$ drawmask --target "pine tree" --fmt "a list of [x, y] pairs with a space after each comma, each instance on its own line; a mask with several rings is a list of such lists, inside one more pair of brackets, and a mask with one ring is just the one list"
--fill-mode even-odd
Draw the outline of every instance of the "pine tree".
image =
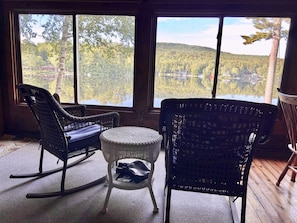
[[255, 33], [248, 36], [244, 35], [241, 36], [245, 41], [242, 43], [246, 45], [248, 44], [252, 44], [257, 41], [264, 40], [272, 40], [272, 45], [271, 50], [269, 55], [269, 59], [267, 77], [265, 92], [264, 101], [266, 103], [271, 103], [272, 101], [273, 88], [274, 84], [276, 66], [280, 40], [282, 38], [287, 38], [288, 30], [282, 29], [282, 22], [289, 22], [289, 19], [275, 18], [252, 18], [253, 23], [255, 28], [261, 31]]

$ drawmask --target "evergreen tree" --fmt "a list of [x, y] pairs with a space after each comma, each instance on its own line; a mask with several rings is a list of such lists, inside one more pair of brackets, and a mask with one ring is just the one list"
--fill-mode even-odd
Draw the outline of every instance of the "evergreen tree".
[[241, 36], [245, 41], [242, 43], [246, 45], [251, 44], [257, 41], [264, 40], [272, 40], [272, 45], [271, 50], [269, 55], [269, 59], [267, 77], [265, 92], [264, 101], [266, 103], [271, 103], [272, 101], [273, 90], [277, 60], [277, 56], [279, 48], [280, 38], [287, 38], [288, 31], [282, 29], [282, 22], [289, 22], [289, 20], [280, 18], [252, 18], [253, 23], [255, 28], [261, 31], [255, 33], [248, 36], [244, 35]]

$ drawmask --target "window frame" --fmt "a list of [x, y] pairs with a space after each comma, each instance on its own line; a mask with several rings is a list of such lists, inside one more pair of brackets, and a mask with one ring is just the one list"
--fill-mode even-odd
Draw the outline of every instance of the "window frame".
[[[26, 13], [44, 13], [48, 14], [52, 13], [69, 14], [73, 15], [78, 14], [111, 15], [128, 15], [135, 16], [135, 48], [133, 98], [133, 104], [131, 108], [110, 106], [93, 105], [87, 106], [94, 109], [115, 110], [139, 112], [142, 114], [151, 112], [154, 113], [159, 111], [159, 108], [155, 108], [153, 105], [154, 101], [154, 74], [156, 42], [157, 18], [166, 16], [175, 17], [179, 16], [186, 17], [250, 17], [254, 16], [259, 17], [274, 17], [278, 16], [291, 18], [291, 22], [295, 18], [296, 12], [290, 11], [276, 7], [272, 10], [266, 7], [252, 7], [248, 9], [239, 8], [227, 9], [221, 6], [215, 7], [211, 10], [207, 7], [190, 7], [190, 11], [188, 5], [185, 5], [176, 10], [173, 3], [170, 7], [157, 6], [151, 7], [148, 12], [145, 7], [143, 9], [136, 4], [127, 4], [123, 3], [122, 5], [127, 5], [119, 12], [119, 7], [109, 4], [101, 9], [93, 11], [95, 10], [91, 3], [79, 10], [73, 8], [74, 6], [65, 5], [58, 10], [53, 6], [41, 3], [39, 4], [26, 6], [22, 8], [16, 5], [12, 11], [13, 14]], [[16, 35], [14, 35], [14, 49], [16, 61], [14, 65], [15, 77], [15, 83], [20, 82], [22, 75], [18, 67], [20, 67], [20, 63], [17, 56], [17, 50], [20, 49], [15, 39], [17, 39]], [[141, 79], [146, 79], [146, 85], [143, 85]], [[139, 61], [146, 58], [147, 62], [141, 63]], [[15, 32], [15, 23], [13, 29]], [[143, 21], [145, 24], [143, 27]], [[284, 59], [286, 62], [286, 57]]]
[[[224, 18], [231, 18], [252, 17], [278, 18], [276, 17], [284, 18], [290, 18], [290, 28], [288, 31], [288, 35], [287, 46], [289, 46], [289, 40], [292, 33], [291, 28], [292, 30], [292, 23], [295, 17], [290, 13], [281, 13], [276, 15], [270, 12], [268, 14], [264, 12], [255, 14], [253, 13], [236, 14], [232, 13], [214, 15], [208, 14], [210, 15], [191, 13], [182, 13], [174, 14], [161, 12], [155, 15], [155, 22], [156, 20], [155, 28], [157, 26], [158, 16], [163, 18], [168, 17], [173, 18], [171, 17], [188, 18], [218, 18], [219, 20], [218, 24], [217, 39], [215, 62], [214, 79], [212, 83], [212, 87], [211, 96], [212, 98], [216, 98], [217, 89], [219, 76], [220, 66], [220, 59], [222, 41], [223, 37], [224, 23]], [[286, 48], [286, 53], [283, 59], [284, 60], [283, 69], [283, 75], [285, 72], [285, 66], [287, 58], [288, 53]], [[155, 60], [156, 50], [156, 46], [157, 42], [155, 40], [154, 50], [153, 55]], [[154, 95], [152, 101], [151, 107], [152, 105], [152, 109], [158, 109], [158, 107], [154, 107]], [[282, 75], [280, 84], [279, 88], [282, 86], [282, 82], [285, 77]], [[153, 70], [152, 76], [155, 76], [155, 72]], [[155, 37], [157, 33], [157, 28], [155, 30]], [[154, 93], [154, 86], [152, 86], [153, 91]]]
[[[12, 32], [13, 42], [13, 52], [14, 58], [16, 62], [14, 66], [14, 71], [15, 86], [19, 83], [23, 83], [22, 59], [21, 58], [21, 46], [19, 21], [18, 16], [21, 14], [51, 14], [68, 15], [72, 16], [73, 20], [72, 29], [73, 27], [73, 62], [74, 70], [73, 75], [74, 81], [73, 85], [74, 95], [74, 103], [62, 103], [65, 104], [78, 104], [78, 93], [79, 89], [78, 78], [77, 56], [78, 52], [77, 44], [76, 25], [76, 17], [80, 15], [118, 16], [133, 16], [135, 19], [134, 46], [134, 63], [133, 80], [132, 103], [131, 107], [120, 106], [100, 105], [92, 105], [86, 104], [89, 108], [94, 109], [98, 108], [105, 110], [125, 110], [130, 111], [134, 109], [135, 99], [135, 83], [136, 51], [136, 35], [137, 13], [135, 10], [124, 10], [120, 12], [117, 9], [105, 11], [100, 10], [95, 12], [92, 10], [70, 10], [72, 11], [64, 10], [42, 9], [41, 8], [29, 10], [30, 9], [15, 9], [11, 11], [11, 24], [14, 24], [11, 26]], [[17, 103], [24, 103], [23, 98], [17, 93]]]

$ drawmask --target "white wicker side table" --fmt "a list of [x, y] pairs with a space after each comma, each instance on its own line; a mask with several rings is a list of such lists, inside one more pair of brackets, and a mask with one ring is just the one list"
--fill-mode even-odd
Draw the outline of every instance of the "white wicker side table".
[[[130, 190], [139, 189], [143, 188], [148, 187], [154, 207], [154, 212], [158, 212], [158, 207], [155, 198], [152, 187], [152, 178], [154, 170], [154, 164], [158, 157], [160, 150], [161, 146], [162, 136], [155, 130], [143, 127], [129, 126], [120, 127], [109, 129], [101, 133], [100, 137], [101, 143], [101, 147], [104, 157], [108, 164], [107, 174], [108, 186], [108, 190], [103, 208], [101, 212], [106, 214], [108, 202], [110, 197], [111, 191], [114, 187], [120, 189]], [[149, 162], [151, 167], [149, 175], [147, 179], [139, 183], [126, 182], [122, 182], [115, 179], [115, 174], [113, 170], [113, 167], [116, 161], [123, 159], [129, 159], [131, 158], [140, 159]]]

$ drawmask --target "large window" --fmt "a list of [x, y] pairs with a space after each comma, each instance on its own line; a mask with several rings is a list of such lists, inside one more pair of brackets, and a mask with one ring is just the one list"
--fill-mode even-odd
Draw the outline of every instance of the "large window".
[[226, 17], [222, 18], [172, 17], [158, 17], [157, 24], [157, 35], [155, 69], [155, 82], [154, 107], [160, 107], [160, 101], [165, 98], [174, 97], [180, 98], [193, 97], [207, 97], [246, 100], [251, 101], [277, 104], [277, 88], [280, 84], [283, 67], [287, 41], [287, 36], [290, 25], [290, 19], [286, 18], [268, 18]]
[[[284, 62], [290, 22], [290, 18], [270, 17], [157, 17], [157, 23], [153, 102], [153, 107], [158, 108], [162, 99], [172, 97], [180, 98], [207, 97], [244, 100], [277, 104], [277, 89], [280, 85]], [[17, 19], [20, 32], [20, 39], [22, 78], [23, 83], [33, 84], [47, 89], [52, 93], [59, 93], [62, 102], [109, 106], [133, 107], [133, 92], [140, 92], [139, 88], [143, 83], [133, 83], [134, 78], [135, 36], [135, 17], [122, 15], [98, 15], [76, 14], [71, 15], [55, 14], [18, 14]]]
[[134, 45], [135, 25], [135, 16], [95, 15], [26, 14], [18, 14], [18, 21], [21, 39], [20, 43], [21, 53], [22, 77], [23, 83], [36, 85], [47, 89], [52, 93], [59, 93], [62, 102], [74, 102], [84, 104], [115, 106], [132, 107], [133, 103]]

